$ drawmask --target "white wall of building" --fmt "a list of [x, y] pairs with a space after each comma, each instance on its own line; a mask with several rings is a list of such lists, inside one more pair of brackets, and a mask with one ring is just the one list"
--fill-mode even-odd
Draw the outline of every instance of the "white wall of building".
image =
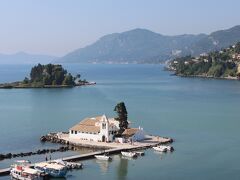
[[117, 137], [116, 139], [115, 137], [115, 142], [121, 143], [125, 143], [126, 142], [125, 138], [121, 137]]
[[85, 140], [92, 141], [102, 141], [102, 137], [97, 133], [98, 134], [93, 134], [77, 132], [77, 133], [76, 135], [74, 130], [72, 135], [71, 129], [69, 132], [69, 137], [75, 139]]
[[[97, 122], [94, 125], [100, 128], [99, 132], [94, 133], [86, 132], [75, 131], [69, 130], [69, 138], [77, 139], [81, 140], [94, 141], [100, 142], [104, 141], [109, 142], [113, 142], [115, 133], [119, 130], [119, 122], [113, 119], [108, 119], [104, 114], [101, 119]], [[138, 131], [131, 137], [127, 139], [130, 139], [133, 141], [141, 141], [145, 139], [145, 133], [142, 128], [139, 127]], [[126, 139], [124, 138], [117, 138], [114, 140], [120, 143], [125, 143], [126, 141]]]
[[146, 135], [144, 131], [141, 129], [140, 129], [132, 136], [132, 140], [135, 141], [141, 141], [145, 139], [145, 135]]

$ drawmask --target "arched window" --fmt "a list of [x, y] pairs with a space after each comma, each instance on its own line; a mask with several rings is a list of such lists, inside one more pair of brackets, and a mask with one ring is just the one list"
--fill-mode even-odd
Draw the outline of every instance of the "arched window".
[[106, 123], [102, 123], [102, 129], [106, 129]]

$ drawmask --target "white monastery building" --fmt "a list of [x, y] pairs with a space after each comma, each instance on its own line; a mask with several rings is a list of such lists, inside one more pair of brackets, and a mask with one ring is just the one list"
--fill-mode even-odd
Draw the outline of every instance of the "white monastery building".
[[119, 129], [119, 122], [113, 118], [107, 118], [106, 115], [102, 115], [104, 116], [99, 116], [90, 118], [86, 118], [71, 128], [69, 130], [69, 138], [84, 140], [90, 141], [105, 142], [112, 142], [116, 141], [122, 143], [130, 140], [133, 141], [140, 141], [145, 139], [145, 133], [142, 128], [129, 128], [124, 131], [122, 135], [124, 137], [120, 138], [118, 138], [114, 139], [116, 134]]

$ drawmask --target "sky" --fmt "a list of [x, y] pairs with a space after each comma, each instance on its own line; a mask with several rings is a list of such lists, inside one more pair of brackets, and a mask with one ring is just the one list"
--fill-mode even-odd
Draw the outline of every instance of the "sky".
[[22, 51], [34, 54], [45, 54], [57, 56], [62, 56], [67, 53], [90, 44], [94, 42], [104, 35], [117, 32], [121, 32], [137, 28], [145, 28], [158, 33], [166, 35], [192, 34], [205, 33], [209, 34], [214, 31], [222, 29], [227, 29], [236, 25], [240, 25], [240, 15], [239, 10], [240, 4], [240, 0], [0, 0], [0, 53], [10, 54]]

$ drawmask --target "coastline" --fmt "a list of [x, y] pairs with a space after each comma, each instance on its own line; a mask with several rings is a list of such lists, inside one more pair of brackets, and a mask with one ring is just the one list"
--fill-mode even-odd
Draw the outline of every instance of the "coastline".
[[45, 88], [71, 88], [79, 86], [83, 86], [96, 85], [96, 82], [89, 82], [83, 83], [72, 85], [45, 85], [37, 86], [25, 84], [21, 84], [20, 82], [14, 82], [12, 83], [8, 83], [0, 84], [0, 89], [33, 89], [38, 88], [36, 89]]
[[183, 77], [188, 78], [199, 78], [210, 79], [225, 80], [239, 80], [239, 78], [235, 77], [227, 76], [229, 77], [218, 77], [203, 75], [188, 75], [178, 74], [174, 73], [175, 76]]

